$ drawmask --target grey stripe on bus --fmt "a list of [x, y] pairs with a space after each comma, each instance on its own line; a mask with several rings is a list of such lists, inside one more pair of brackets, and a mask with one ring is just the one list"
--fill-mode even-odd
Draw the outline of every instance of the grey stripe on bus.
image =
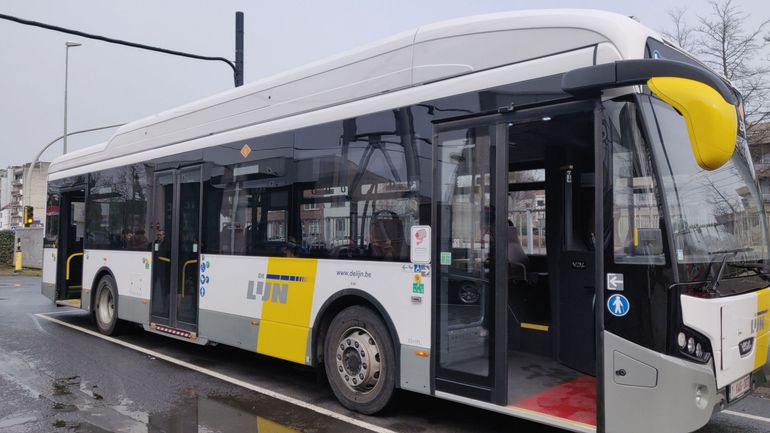
[[[199, 309], [199, 322], [198, 329], [202, 331], [200, 336], [216, 342], [244, 349], [250, 351], [256, 351], [259, 331], [259, 320], [253, 318], [227, 313], [203, 309]], [[253, 320], [257, 324], [252, 324]]]

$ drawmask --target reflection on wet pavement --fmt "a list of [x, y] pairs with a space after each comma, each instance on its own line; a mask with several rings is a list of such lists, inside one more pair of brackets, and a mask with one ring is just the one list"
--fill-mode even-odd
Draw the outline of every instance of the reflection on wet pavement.
[[180, 400], [172, 411], [165, 413], [149, 415], [148, 432], [155, 433], [180, 433], [197, 432], [201, 433], [218, 432], [269, 433], [295, 433], [299, 431], [258, 415], [254, 406], [249, 407], [246, 402], [230, 397], [194, 397]]
[[148, 412], [135, 409], [143, 406], [123, 396], [109, 396], [96, 384], [77, 376], [51, 377], [50, 372], [39, 368], [21, 352], [5, 352], [0, 347], [0, 379], [11, 380], [4, 388], [12, 384], [25, 390], [27, 398], [33, 398], [34, 405], [20, 405], [8, 415], [0, 417], [0, 431], [18, 433], [46, 431], [88, 433], [122, 432], [131, 433], [211, 433], [218, 432], [275, 433], [361, 431], [356, 427], [323, 417], [308, 411], [268, 397], [247, 392], [237, 392], [233, 395], [207, 391], [194, 387], [183, 388], [182, 392], [169, 390], [167, 405], [156, 412]]

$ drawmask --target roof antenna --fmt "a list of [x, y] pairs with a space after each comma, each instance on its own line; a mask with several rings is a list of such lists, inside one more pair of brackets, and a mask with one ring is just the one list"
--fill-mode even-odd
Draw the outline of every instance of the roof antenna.
[[637, 22], [641, 23], [640, 19], [638, 17], [631, 15], [630, 14], [629, 18]]

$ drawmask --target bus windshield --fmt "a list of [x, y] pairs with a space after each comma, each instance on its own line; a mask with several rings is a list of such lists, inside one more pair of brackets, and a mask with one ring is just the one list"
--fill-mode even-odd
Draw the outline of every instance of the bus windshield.
[[[744, 137], [739, 132], [736, 148], [730, 160], [721, 167], [711, 171], [700, 168], [693, 157], [686, 124], [683, 117], [672, 107], [652, 96], [652, 108], [657, 126], [648, 118], [649, 131], [659, 131], [661, 142], [654, 153], [657, 160], [663, 192], [671, 220], [674, 244], [673, 260], [678, 264], [709, 263], [748, 263], [761, 264], [768, 259], [768, 242], [766, 222], [748, 146]], [[751, 270], [764, 273], [763, 266], [747, 267], [734, 267], [737, 274]]]

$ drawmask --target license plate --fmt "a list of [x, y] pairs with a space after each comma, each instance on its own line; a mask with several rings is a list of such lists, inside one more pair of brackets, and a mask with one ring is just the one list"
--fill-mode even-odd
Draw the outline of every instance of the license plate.
[[729, 401], [733, 401], [741, 397], [747, 393], [751, 389], [751, 385], [750, 374], [740, 379], [730, 385], [729, 390], [729, 396], [728, 394]]

